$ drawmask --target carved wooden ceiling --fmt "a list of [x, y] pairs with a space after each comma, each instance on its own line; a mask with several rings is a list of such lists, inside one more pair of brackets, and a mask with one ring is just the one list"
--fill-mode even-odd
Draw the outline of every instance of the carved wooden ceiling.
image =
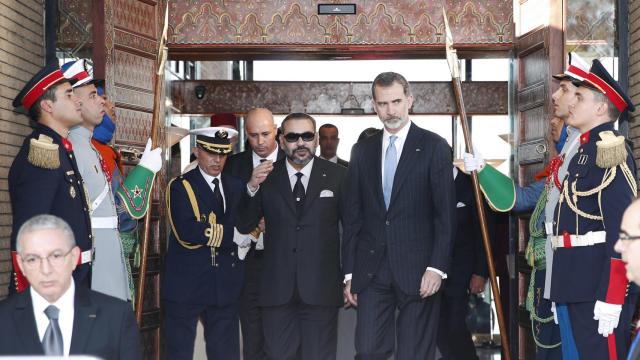
[[[356, 15], [317, 15], [318, 3], [342, 3], [334, 0], [323, 1], [313, 0], [193, 0], [189, 1], [174, 1], [170, 2], [169, 37], [168, 45], [173, 59], [247, 59], [276, 57], [283, 52], [298, 57], [319, 57], [348, 56], [357, 58], [442, 56], [444, 50], [442, 2], [409, 0], [381, 1], [351, 0], [356, 6]], [[459, 1], [445, 0], [444, 4], [457, 48], [462, 52], [505, 51], [512, 47], [514, 36], [512, 0]]]

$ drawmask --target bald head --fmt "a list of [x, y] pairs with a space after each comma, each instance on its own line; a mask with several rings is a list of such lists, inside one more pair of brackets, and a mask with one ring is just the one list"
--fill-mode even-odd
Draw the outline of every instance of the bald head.
[[265, 158], [277, 149], [276, 134], [277, 128], [275, 124], [272, 112], [265, 108], [253, 108], [246, 114], [245, 125], [245, 129], [249, 143], [253, 151], [260, 157]]

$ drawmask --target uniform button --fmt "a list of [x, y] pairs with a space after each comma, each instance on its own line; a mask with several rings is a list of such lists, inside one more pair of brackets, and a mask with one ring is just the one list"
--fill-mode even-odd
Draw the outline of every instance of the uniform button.
[[370, 249], [370, 254], [374, 254], [375, 252], [376, 251], [372, 249], [371, 251]]
[[387, 219], [385, 223], [387, 226], [390, 225], [390, 221], [388, 220]]
[[582, 147], [579, 151], [581, 154], [583, 151]]
[[301, 227], [300, 226], [296, 226], [295, 230], [296, 228], [296, 231], [300, 231], [301, 229]]
[[235, 263], [232, 263], [231, 266], [234, 267], [235, 267]]
[[231, 256], [234, 256], [236, 254], [233, 252], [231, 252]]
[[89, 234], [89, 238], [92, 238], [92, 236], [93, 235]]
[[216, 264], [213, 265], [216, 267], [218, 267], [220, 265], [216, 263]]
[[84, 211], [88, 211], [87, 210], [86, 206], [85, 208], [83, 208]]

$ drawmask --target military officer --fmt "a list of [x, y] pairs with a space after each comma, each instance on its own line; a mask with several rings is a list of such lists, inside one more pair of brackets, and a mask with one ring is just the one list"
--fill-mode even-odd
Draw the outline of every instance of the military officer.
[[[105, 111], [103, 98], [97, 94], [96, 81], [88, 71], [84, 59], [63, 64], [62, 68], [65, 77], [76, 80], [73, 86], [74, 92], [81, 100], [82, 123], [72, 128], [68, 137], [75, 148], [79, 172], [85, 181], [90, 201], [91, 224], [94, 237], [95, 259], [94, 257], [91, 285], [92, 289], [126, 301], [132, 299], [131, 292], [132, 285], [128, 275], [126, 263], [128, 260], [124, 256], [118, 229], [118, 217], [114, 193], [111, 187], [112, 175], [99, 153], [91, 143], [94, 128], [102, 122]], [[162, 162], [159, 148], [151, 151], [149, 142], [139, 165], [146, 174], [146, 180], [139, 186], [141, 198], [146, 202], [149, 198], [154, 175], [161, 167]]]
[[22, 107], [27, 110], [31, 119], [36, 122], [36, 128], [24, 141], [10, 168], [8, 182], [13, 217], [11, 241], [11, 246], [14, 272], [10, 284], [10, 292], [20, 292], [28, 287], [27, 281], [20, 272], [16, 262], [15, 250], [17, 231], [24, 222], [36, 215], [43, 214], [56, 215], [70, 224], [81, 252], [74, 275], [75, 283], [80, 286], [89, 286], [93, 243], [89, 211], [89, 206], [83, 181], [77, 165], [73, 147], [67, 137], [70, 128], [82, 122], [79, 99], [75, 96], [70, 81], [65, 78], [56, 63], [51, 63], [43, 68], [29, 80], [13, 101], [14, 108]]
[[233, 176], [222, 172], [228, 155], [232, 150], [230, 138], [238, 134], [235, 130], [219, 127], [212, 127], [190, 131], [196, 138], [197, 167], [170, 181], [166, 191], [167, 212], [171, 228], [161, 288], [164, 313], [164, 324], [168, 359], [192, 359], [197, 320], [202, 319], [208, 359], [239, 359], [238, 301], [243, 284], [243, 263], [238, 257], [237, 250], [239, 245], [248, 246], [252, 240], [245, 239], [245, 244], [234, 238], [239, 202], [245, 189], [244, 182]]
[[636, 297], [627, 295], [628, 285], [624, 264], [613, 248], [618, 238], [623, 212], [637, 194], [635, 174], [636, 170], [631, 151], [626, 147], [625, 138], [615, 130], [614, 123], [622, 112], [635, 110], [632, 102], [598, 60], [594, 60], [590, 71], [582, 81], [574, 82], [578, 87], [569, 108], [568, 124], [581, 132], [578, 151], [568, 165], [568, 175], [562, 180], [561, 195], [554, 215], [552, 245], [554, 249], [551, 300], [556, 303], [556, 314], [560, 324], [564, 359], [613, 359], [625, 357], [628, 350], [629, 324]]
[[[536, 346], [536, 359], [562, 359], [560, 345], [560, 331], [553, 319], [552, 304], [549, 300], [550, 278], [552, 271], [553, 252], [551, 247], [552, 225], [553, 214], [559, 198], [561, 185], [560, 180], [566, 176], [568, 164], [576, 153], [579, 141], [579, 131], [565, 123], [569, 113], [569, 103], [573, 98], [576, 88], [572, 81], [582, 79], [588, 74], [588, 65], [576, 53], [569, 53], [569, 65], [564, 73], [552, 76], [560, 82], [558, 89], [553, 94], [554, 116], [549, 125], [551, 138], [559, 155], [552, 158], [545, 170], [536, 176], [537, 181], [526, 187], [516, 187], [512, 181], [488, 165], [479, 172], [479, 179], [485, 195], [493, 208], [499, 211], [532, 212], [529, 224], [529, 240], [525, 254], [528, 263], [532, 268], [531, 278], [527, 294], [526, 307], [530, 314], [534, 339]], [[471, 161], [470, 154], [465, 154], [465, 166], [468, 171], [478, 169], [477, 161]]]

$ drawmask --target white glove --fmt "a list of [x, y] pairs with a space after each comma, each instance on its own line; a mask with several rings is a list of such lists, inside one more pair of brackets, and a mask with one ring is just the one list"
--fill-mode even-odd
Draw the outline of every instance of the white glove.
[[264, 236], [262, 232], [261, 232], [257, 240], [255, 248], [257, 250], [264, 250], [264, 243], [263, 236]]
[[481, 154], [477, 151], [475, 151], [475, 154], [463, 153], [463, 160], [464, 164], [465, 172], [469, 173], [473, 171], [479, 171], [485, 166], [485, 162]]
[[551, 304], [551, 311], [553, 314], [554, 322], [556, 325], [559, 324], [559, 323], [556, 311], [556, 304], [557, 303], [553, 302]]
[[599, 320], [598, 329], [598, 333], [605, 337], [605, 338], [612, 334], [615, 328], [618, 326], [622, 305], [612, 304], [600, 301], [596, 301], [594, 309], [594, 320]]
[[151, 144], [151, 139], [148, 139], [145, 149], [140, 160], [139, 165], [140, 165], [151, 171], [155, 174], [161, 169], [162, 165], [162, 155], [161, 157], [162, 150], [160, 147], [154, 148], [156, 149], [151, 150], [152, 142]]
[[252, 241], [251, 240], [251, 236], [247, 234], [241, 234], [238, 230], [234, 228], [234, 233], [233, 242], [237, 244], [240, 248], [250, 247]]

